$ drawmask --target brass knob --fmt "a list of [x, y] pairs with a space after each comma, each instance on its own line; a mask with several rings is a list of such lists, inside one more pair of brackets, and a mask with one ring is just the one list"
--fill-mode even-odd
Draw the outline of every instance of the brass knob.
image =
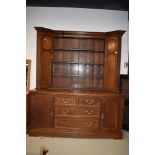
[[90, 100], [87, 99], [84, 101], [88, 102]]
[[64, 122], [62, 121], [59, 123], [64, 124]]
[[66, 114], [70, 112], [70, 110], [68, 108], [67, 110], [61, 109], [61, 113]]
[[86, 122], [84, 123], [85, 127], [92, 127], [93, 123], [91, 122]]
[[85, 112], [89, 115], [93, 114], [95, 112], [93, 110], [89, 111], [86, 109]]
[[69, 102], [69, 99], [65, 100], [65, 98], [62, 98], [63, 103], [65, 103], [65, 104]]
[[70, 123], [67, 121], [61, 121], [61, 123], [60, 121], [61, 125], [66, 126]]

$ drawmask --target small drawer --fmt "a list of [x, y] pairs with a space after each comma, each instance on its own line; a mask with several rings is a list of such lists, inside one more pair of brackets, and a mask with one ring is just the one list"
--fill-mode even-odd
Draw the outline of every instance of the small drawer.
[[72, 96], [56, 96], [55, 99], [55, 104], [58, 105], [75, 105], [76, 103], [76, 97]]
[[69, 128], [84, 129], [99, 129], [99, 120], [85, 119], [72, 119], [60, 118], [56, 118], [55, 121], [55, 128]]
[[75, 114], [73, 112], [73, 108], [65, 106], [55, 106], [55, 116], [60, 115], [70, 115]]
[[74, 107], [60, 106], [56, 106], [55, 109], [55, 116], [60, 116], [71, 115], [86, 116], [95, 116], [93, 117], [98, 116], [99, 118], [100, 112], [100, 108], [95, 107], [91, 108], [93, 107]]
[[79, 97], [78, 100], [78, 104], [81, 105], [89, 105], [92, 106], [90, 105], [100, 107], [101, 101], [101, 99], [100, 98], [90, 97]]

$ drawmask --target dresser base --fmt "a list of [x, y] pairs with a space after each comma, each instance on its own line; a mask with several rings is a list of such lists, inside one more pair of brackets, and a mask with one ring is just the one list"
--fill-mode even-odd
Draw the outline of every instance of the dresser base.
[[73, 91], [68, 91], [52, 90], [50, 91], [35, 91], [31, 92], [30, 101], [30, 118], [31, 118], [29, 134], [31, 136], [38, 136], [61, 137], [70, 137], [93, 138], [109, 138], [122, 139], [122, 124], [124, 104], [124, 98], [123, 94], [117, 93], [100, 92], [84, 91], [77, 92]]
[[62, 129], [55, 129], [41, 128], [37, 128], [35, 129], [30, 129], [29, 131], [29, 135], [32, 136], [37, 137], [37, 136], [54, 137], [65, 137], [82, 138], [107, 138], [122, 139], [123, 133], [122, 135], [122, 131], [118, 132], [119, 131], [109, 131], [111, 132], [100, 131], [94, 130], [96, 131], [76, 130], [66, 129], [68, 130]]

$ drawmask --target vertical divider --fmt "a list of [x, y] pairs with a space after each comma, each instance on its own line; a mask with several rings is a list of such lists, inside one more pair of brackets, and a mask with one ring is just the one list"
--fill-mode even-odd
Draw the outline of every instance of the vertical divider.
[[51, 52], [51, 71], [50, 69], [51, 73], [51, 86], [53, 89], [54, 85], [54, 62], [53, 64], [54, 58], [54, 51], [55, 53], [54, 48], [54, 39], [56, 38], [53, 38], [53, 46]]
[[[93, 76], [92, 87], [94, 90], [95, 87], [94, 82], [95, 84], [94, 80], [95, 82], [95, 42], [94, 42], [94, 46], [93, 49], [91, 49], [93, 53]], [[94, 38], [93, 40], [94, 41]]]
[[[85, 51], [86, 55], [86, 61], [84, 65], [84, 73], [85, 71], [84, 76], [85, 88], [89, 87], [88, 86], [88, 79], [87, 75], [88, 65], [88, 61], [89, 51]], [[89, 46], [88, 45], [88, 47], [89, 47]]]
[[[96, 49], [95, 49], [95, 39], [94, 39], [94, 62], [93, 62], [95, 64], [95, 55], [96, 55]], [[94, 77], [93, 77], [93, 88], [95, 89], [97, 87], [95, 86], [95, 75], [94, 75]], [[94, 66], [95, 67], [95, 65]], [[95, 74], [95, 73], [94, 73]]]
[[101, 85], [101, 81], [102, 83], [100, 72], [101, 68], [101, 64], [102, 62], [101, 61], [102, 57], [101, 59], [102, 54], [100, 54], [102, 47], [101, 49], [102, 46], [101, 43], [102, 45], [102, 40], [100, 40], [100, 45], [99, 50], [100, 52], [98, 53], [100, 57], [99, 62], [99, 79], [98, 77], [99, 81], [99, 86], [100, 90], [102, 86]]
[[101, 75], [102, 81], [102, 89], [104, 89], [104, 73], [105, 59], [105, 38], [102, 42], [102, 61], [101, 59], [102, 63], [102, 77]]
[[62, 81], [63, 75], [62, 76], [63, 69], [63, 63], [64, 59], [63, 61], [63, 56], [64, 50], [63, 52], [64, 46], [64, 37], [62, 37], [62, 55], [61, 68], [61, 83], [60, 81], [61, 84], [60, 85], [62, 86], [62, 83], [63, 79]]
[[[70, 51], [70, 59], [69, 68], [70, 66], [69, 71], [69, 78], [68, 76], [69, 80], [69, 88], [72, 89], [71, 86], [71, 79], [72, 81], [71, 72], [71, 58], [72, 52], [73, 52], [75, 51]], [[72, 41], [71, 44], [72, 45]], [[71, 47], [72, 47], [73, 46], [71, 46]]]
[[55, 87], [55, 75], [54, 77], [55, 65], [54, 63], [55, 59], [55, 49], [54, 51], [55, 45], [55, 38], [53, 38], [53, 50], [52, 54], [53, 54], [51, 58], [52, 60], [51, 59], [52, 63], [52, 70], [51, 68], [52, 75], [51, 73], [52, 77], [51, 76], [52, 79], [52, 87]]
[[[71, 52], [74, 52], [70, 50], [69, 53], [69, 59], [68, 57], [69, 62], [67, 66], [68, 68], [69, 66], [69, 72], [67, 76], [69, 77], [67, 77], [69, 81], [68, 83], [68, 86], [66, 87], [70, 88], [70, 82], [71, 78], [70, 73], [70, 69], [71, 65], [70, 67], [71, 63]], [[70, 45], [71, 43], [70, 48], [72, 48], [72, 41], [70, 39]], [[67, 70], [68, 70], [68, 69], [67, 68]]]
[[77, 61], [78, 66], [78, 70], [77, 73], [78, 71], [77, 76], [77, 88], [79, 88], [79, 77], [80, 79], [79, 72], [79, 53], [81, 46], [80, 47], [81, 43], [81, 39], [79, 37], [79, 44], [78, 57], [78, 63]]
[[[74, 51], [70, 51], [70, 66], [69, 64], [70, 68], [70, 75], [69, 73], [70, 77], [69, 76], [70, 81], [69, 86], [71, 90], [73, 86], [72, 87], [73, 79], [74, 78], [71, 73], [72, 69], [72, 65], [73, 66], [71, 62], [74, 62], [74, 59], [71, 60], [71, 57], [74, 53]], [[72, 47], [72, 39], [71, 41], [71, 49]]]

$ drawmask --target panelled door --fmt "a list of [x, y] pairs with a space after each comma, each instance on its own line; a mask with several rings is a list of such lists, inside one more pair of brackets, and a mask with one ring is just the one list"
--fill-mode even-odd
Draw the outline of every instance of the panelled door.
[[31, 121], [31, 127], [35, 127], [44, 128], [52, 127], [53, 125], [53, 111], [54, 113], [53, 106], [53, 98], [51, 96], [47, 95], [40, 95], [34, 94], [36, 95], [31, 95], [30, 102], [30, 109], [31, 117], [30, 115]]

